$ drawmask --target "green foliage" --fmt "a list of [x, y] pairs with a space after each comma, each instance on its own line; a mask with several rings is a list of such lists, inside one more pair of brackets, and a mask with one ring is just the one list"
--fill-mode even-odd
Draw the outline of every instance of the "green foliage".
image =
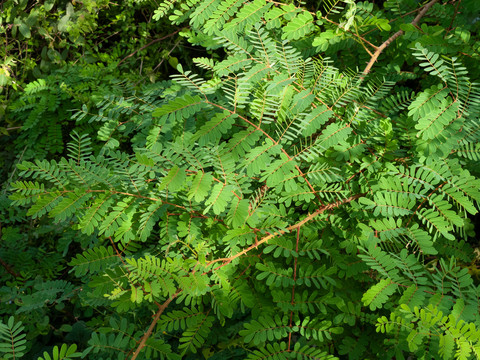
[[425, 351], [425, 338], [428, 338], [428, 345], [436, 348], [440, 356], [444, 359], [469, 359], [472, 355], [478, 356], [480, 337], [480, 333], [476, 328], [475, 323], [464, 321], [465, 315], [463, 314], [465, 310], [469, 311], [472, 316], [475, 310], [471, 309], [466, 309], [464, 301], [459, 299], [448, 316], [444, 316], [442, 312], [435, 306], [431, 304], [426, 308], [418, 308], [416, 305], [412, 310], [407, 304], [402, 304], [401, 309], [401, 316], [396, 316], [393, 312], [390, 317], [390, 320], [384, 316], [378, 319], [377, 327], [377, 331], [382, 333], [394, 331], [398, 326], [401, 332], [405, 333], [408, 347], [411, 351]]
[[23, 357], [26, 346], [25, 347], [26, 339], [26, 335], [23, 331], [25, 326], [22, 326], [22, 322], [15, 322], [14, 316], [11, 316], [6, 323], [0, 322], [0, 351], [3, 355], [2, 354], [2, 358], [7, 359], [17, 359]]
[[[469, 15], [479, 8], [475, 1], [449, 2], [430, 1], [421, 9], [415, 1], [387, 1], [381, 6], [369, 2], [329, 1], [304, 7], [267, 1], [203, 1], [179, 0], [153, 5], [131, 0], [126, 7], [149, 9], [154, 20], [188, 25], [179, 33], [191, 43], [208, 49], [204, 55], [178, 65], [170, 80], [137, 86], [117, 72], [114, 54], [109, 65], [67, 65], [28, 84], [7, 110], [23, 124], [14, 146], [25, 149], [0, 199], [3, 228], [0, 256], [8, 283], [0, 291], [5, 307], [1, 313], [8, 320], [1, 330], [2, 348], [9, 355], [15, 351], [46, 359], [92, 358], [107, 359], [314, 359], [421, 358], [470, 359], [479, 357], [479, 279], [471, 276], [477, 260], [474, 222], [480, 200], [478, 163], [478, 118], [480, 103], [477, 30], [480, 23]], [[25, 217], [33, 222], [28, 229], [53, 235], [43, 243], [13, 227]], [[36, 338], [51, 333], [62, 339], [61, 345], [43, 344]], [[68, 3], [58, 22], [66, 26], [76, 13]], [[34, 268], [34, 260], [52, 256], [48, 266]], [[7, 219], [13, 207], [24, 209], [17, 218]], [[84, 2], [85, 11], [93, 14], [94, 2]], [[83, 36], [79, 21], [71, 36]]]
[[52, 352], [52, 356], [51, 356], [46, 352], [45, 351], [43, 357], [39, 357], [38, 360], [69, 360], [75, 358], [81, 357], [81, 353], [76, 352], [77, 346], [74, 344], [70, 346], [65, 345], [67, 344], [62, 344], [61, 348], [60, 349], [56, 346], [54, 347]]

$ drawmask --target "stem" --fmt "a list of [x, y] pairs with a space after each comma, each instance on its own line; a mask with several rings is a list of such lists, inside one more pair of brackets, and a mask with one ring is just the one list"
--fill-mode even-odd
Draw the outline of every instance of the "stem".
[[117, 255], [117, 257], [119, 257], [122, 263], [128, 271], [128, 269], [127, 264], [125, 262], [122, 256], [118, 250], [118, 249], [113, 240], [111, 236], [108, 237], [111, 243], [113, 248], [115, 251]]
[[135, 360], [138, 356], [141, 351], [145, 346], [148, 339], [152, 334], [155, 327], [159, 319], [163, 312], [168, 306], [170, 302], [174, 300], [182, 290], [181, 289], [177, 289], [177, 291], [169, 298], [162, 304], [159, 307], [159, 309], [155, 315], [155, 316], [147, 331], [142, 338], [137, 348], [133, 354], [130, 360]]
[[[387, 46], [388, 46], [396, 39], [404, 34], [403, 30], [399, 30], [389, 38], [385, 42], [379, 46], [372, 56], [366, 67], [363, 72], [361, 77], [362, 81], [370, 71], [374, 64], [377, 60], [379, 56]], [[427, 12], [438, 0], [432, 0], [426, 4], [411, 23], [412, 25], [416, 26], [422, 18]]]

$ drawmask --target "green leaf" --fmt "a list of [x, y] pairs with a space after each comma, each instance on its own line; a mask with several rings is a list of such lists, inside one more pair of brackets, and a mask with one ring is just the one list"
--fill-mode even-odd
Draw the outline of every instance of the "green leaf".
[[383, 279], [373, 286], [366, 292], [364, 294], [362, 298], [363, 304], [367, 306], [373, 311], [377, 309], [382, 307], [384, 303], [388, 301], [388, 299], [397, 289], [397, 284], [393, 283], [391, 279]]
[[62, 344], [61, 348], [59, 350], [58, 346], [54, 346], [53, 350], [52, 351], [52, 356], [48, 355], [50, 354], [46, 352], [44, 352], [43, 357], [39, 357], [38, 360], [67, 360], [80, 357], [82, 356], [82, 353], [76, 352], [77, 348], [77, 344], [73, 344], [69, 346], [66, 344]]
[[234, 188], [230, 185], [226, 185], [222, 183], [217, 183], [213, 188], [211, 192], [210, 196], [205, 203], [207, 206], [204, 211], [204, 215], [209, 211], [211, 207], [213, 207], [213, 211], [217, 216], [225, 210], [227, 206], [231, 196], [233, 196], [232, 192]]
[[313, 17], [308, 11], [303, 11], [296, 16], [288, 22], [288, 24], [284, 27], [283, 32], [282, 39], [297, 40], [303, 37], [313, 31], [314, 27], [313, 21]]
[[49, 12], [54, 6], [55, 4], [55, 0], [46, 0], [44, 3], [44, 5], [45, 11]]
[[190, 199], [194, 198], [197, 203], [203, 201], [208, 194], [211, 188], [211, 185], [213, 181], [213, 177], [210, 173], [198, 172], [193, 181], [190, 190], [188, 194], [188, 198]]
[[11, 315], [6, 323], [0, 322], [0, 351], [6, 359], [13, 359], [22, 357], [24, 353], [27, 348], [26, 343], [26, 335], [24, 332], [24, 327], [21, 321], [15, 322], [15, 318]]
[[20, 33], [26, 38], [30, 38], [31, 36], [30, 28], [29, 27], [25, 22], [21, 21], [20, 20], [19, 25], [18, 23]]
[[159, 186], [159, 190], [162, 190], [168, 188], [169, 191], [174, 192], [182, 187], [186, 178], [185, 170], [176, 166], [174, 166], [169, 172], [167, 176], [163, 178], [162, 182]]
[[234, 196], [230, 209], [227, 215], [227, 221], [232, 224], [234, 228], [242, 227], [248, 217], [249, 213], [249, 201], [245, 199], [240, 199]]
[[272, 3], [268, 3], [264, 0], [254, 0], [253, 2], [247, 3], [241, 9], [236, 15], [234, 19], [225, 26], [225, 29], [235, 28], [240, 29], [243, 31], [248, 30], [256, 23], [260, 21], [265, 13], [272, 5]]
[[74, 267], [75, 274], [77, 277], [85, 275], [89, 272], [94, 273], [99, 273], [114, 264], [116, 264], [119, 259], [117, 255], [114, 252], [113, 248], [109, 246], [109, 247], [101, 246], [86, 250], [81, 254], [79, 254], [74, 258], [72, 259], [69, 265]]
[[158, 108], [153, 111], [152, 115], [155, 117], [165, 117], [169, 115], [171, 120], [174, 121], [174, 120], [179, 121], [184, 118], [191, 116], [202, 109], [205, 105], [204, 101], [201, 97], [197, 95], [193, 96], [186, 94], [185, 95]]
[[232, 114], [229, 112], [225, 111], [221, 113], [217, 113], [208, 121], [195, 133], [194, 140], [198, 139], [200, 145], [203, 146], [207, 145], [209, 143], [215, 144], [221, 139], [222, 135], [227, 133], [235, 122], [236, 118], [236, 114]]

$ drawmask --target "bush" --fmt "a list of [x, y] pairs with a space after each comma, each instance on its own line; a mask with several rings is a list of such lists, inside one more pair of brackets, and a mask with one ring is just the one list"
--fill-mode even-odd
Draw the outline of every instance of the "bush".
[[[27, 207], [35, 229], [39, 224], [58, 224], [60, 240], [50, 264], [33, 275], [31, 269], [20, 271], [36, 255], [32, 254], [34, 241], [23, 240], [22, 261], [13, 266], [4, 261], [10, 285], [0, 289], [3, 300], [10, 303], [4, 313], [16, 315], [1, 326], [23, 328], [15, 322], [52, 324], [53, 334], [44, 328], [24, 330], [31, 342], [26, 345], [20, 336], [16, 345], [32, 353], [41, 334], [55, 335], [59, 341], [50, 341], [58, 353], [60, 344], [84, 337], [77, 347], [61, 347], [65, 353], [90, 358], [146, 359], [368, 359], [368, 358], [477, 358], [480, 350], [478, 278], [471, 278], [476, 268], [474, 217], [478, 210], [480, 181], [476, 165], [479, 163], [478, 6], [475, 1], [452, 2], [430, 1], [419, 7], [414, 1], [385, 1], [381, 6], [366, 2], [324, 2], [321, 9], [267, 1], [188, 1], [162, 3], [152, 17], [157, 20], [166, 15], [175, 26], [189, 22], [179, 34], [193, 44], [207, 48], [211, 56], [193, 58], [197, 73], [179, 64], [171, 81], [126, 88], [92, 103], [77, 96], [76, 101], [86, 103], [72, 117], [77, 124], [96, 124], [95, 134], [85, 125], [83, 133], [72, 132], [71, 140], [56, 160], [40, 157], [19, 163], [17, 172], [21, 178], [11, 183], [10, 205]], [[22, 234], [8, 227], [6, 250], [22, 242]], [[13, 354], [15, 343], [6, 334], [3, 350]]]

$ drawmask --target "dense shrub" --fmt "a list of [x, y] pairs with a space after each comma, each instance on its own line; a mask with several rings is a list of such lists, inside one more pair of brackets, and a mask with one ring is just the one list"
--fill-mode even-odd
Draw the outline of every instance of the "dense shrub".
[[[479, 79], [478, 4], [474, 1], [385, 1], [380, 4], [349, 1], [324, 1], [320, 7], [255, 0], [250, 2], [186, 0], [162, 3], [153, 13], [153, 19], [177, 26], [182, 39], [207, 49], [203, 57], [191, 57], [166, 81], [135, 83], [135, 77], [122, 78], [113, 67], [66, 65], [46, 77], [29, 84], [8, 110], [23, 125], [15, 146], [28, 145], [25, 156], [9, 174], [0, 209], [3, 223], [0, 256], [7, 284], [0, 289], [3, 320], [0, 324], [1, 350], [10, 357], [37, 356], [60, 359], [79, 357], [95, 359], [294, 359], [479, 358], [480, 348], [479, 294], [475, 230], [473, 222], [480, 198], [478, 170], [480, 96]], [[53, 137], [45, 125], [59, 124], [61, 135]], [[67, 115], [62, 104], [75, 111]]]

